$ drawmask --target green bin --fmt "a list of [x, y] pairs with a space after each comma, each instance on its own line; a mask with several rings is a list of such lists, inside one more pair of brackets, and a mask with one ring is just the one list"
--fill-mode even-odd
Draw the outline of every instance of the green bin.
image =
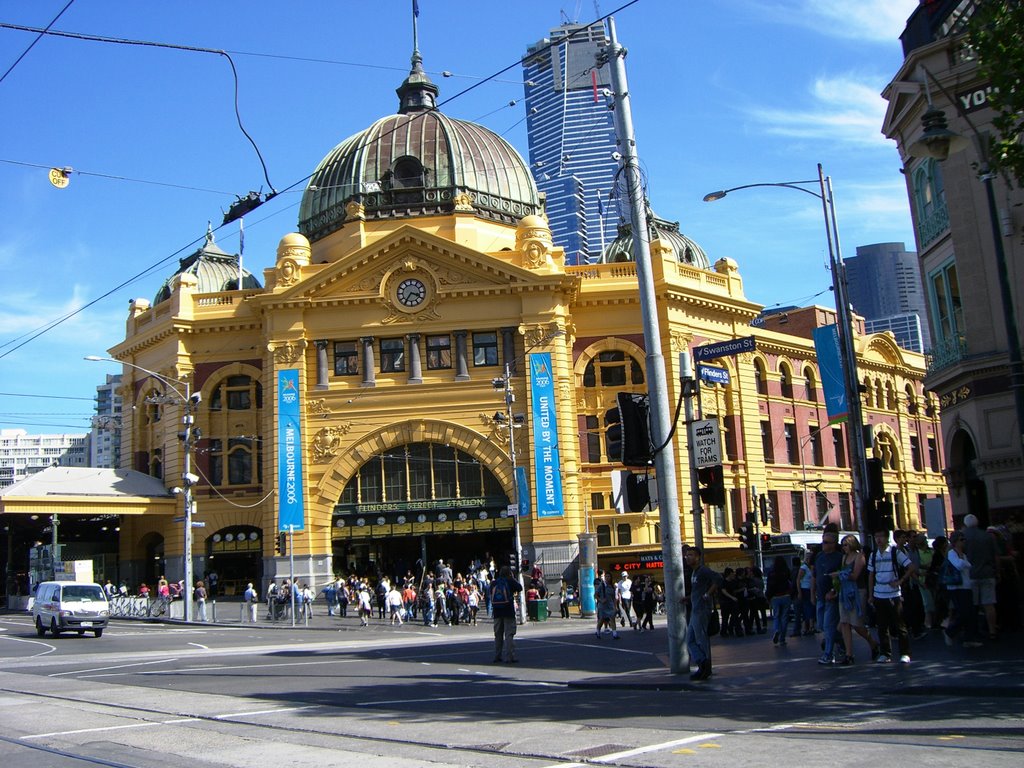
[[528, 619], [534, 621], [546, 621], [548, 617], [548, 603], [546, 599], [532, 600], [527, 601], [527, 609]]

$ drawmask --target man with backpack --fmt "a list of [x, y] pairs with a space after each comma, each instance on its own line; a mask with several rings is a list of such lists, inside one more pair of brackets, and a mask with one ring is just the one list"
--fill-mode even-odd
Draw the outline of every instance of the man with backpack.
[[516, 612], [517, 596], [522, 590], [522, 586], [513, 576], [511, 567], [506, 565], [501, 568], [499, 577], [492, 582], [490, 594], [495, 642], [494, 663], [514, 663], [518, 661], [515, 650], [514, 639], [517, 629]]
[[916, 568], [908, 556], [894, 547], [890, 547], [888, 531], [875, 531], [874, 536], [876, 548], [868, 562], [869, 585], [868, 590], [868, 602], [874, 607], [880, 650], [876, 662], [883, 663], [891, 661], [891, 635], [896, 635], [899, 643], [900, 663], [909, 664], [911, 660], [909, 635], [903, 613], [902, 585], [916, 576]]

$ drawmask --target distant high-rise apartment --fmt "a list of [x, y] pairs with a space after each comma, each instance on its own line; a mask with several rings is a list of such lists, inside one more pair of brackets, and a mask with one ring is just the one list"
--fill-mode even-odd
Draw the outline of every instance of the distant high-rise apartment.
[[22, 429], [2, 429], [0, 433], [0, 487], [6, 487], [26, 477], [51, 466], [84, 467], [89, 466], [89, 434], [53, 434], [31, 435]]
[[[917, 352], [923, 352], [930, 348], [925, 300], [917, 252], [906, 250], [903, 242], [891, 242], [856, 247], [856, 256], [844, 259], [851, 303], [857, 313], [863, 316], [868, 323], [881, 323], [873, 327], [873, 331], [893, 330], [900, 345]], [[905, 315], [915, 315], [919, 320], [920, 335], [916, 339]]]
[[524, 65], [525, 95], [530, 166], [539, 190], [546, 196], [546, 210], [555, 244], [565, 248], [567, 265], [586, 264], [597, 260], [604, 246], [615, 239], [620, 221], [620, 199], [613, 192], [619, 165], [614, 155], [616, 151], [614, 116], [603, 93], [610, 83], [609, 66], [597, 67], [596, 56], [608, 43], [603, 23], [590, 25], [565, 24], [550, 31], [550, 37], [529, 46]]
[[122, 380], [121, 374], [107, 374], [105, 383], [97, 386], [96, 413], [93, 419], [90, 452], [90, 467], [120, 468], [120, 447], [122, 404], [121, 396], [117, 393]]

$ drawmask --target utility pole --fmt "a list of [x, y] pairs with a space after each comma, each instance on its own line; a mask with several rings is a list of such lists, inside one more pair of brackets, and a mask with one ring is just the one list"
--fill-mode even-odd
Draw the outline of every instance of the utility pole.
[[634, 262], [638, 278], [645, 347], [652, 443], [663, 448], [655, 455], [664, 569], [669, 665], [672, 674], [688, 672], [689, 661], [686, 643], [687, 624], [681, 600], [684, 596], [683, 569], [674, 448], [669, 436], [671, 432], [671, 415], [664, 357], [662, 353], [649, 243], [649, 230], [640, 168], [631, 113], [630, 98], [624, 62], [626, 50], [618, 44], [614, 19], [608, 17], [609, 45], [598, 57], [598, 64], [609, 64], [613, 92], [617, 143], [621, 151], [623, 172], [627, 183], [633, 231]]

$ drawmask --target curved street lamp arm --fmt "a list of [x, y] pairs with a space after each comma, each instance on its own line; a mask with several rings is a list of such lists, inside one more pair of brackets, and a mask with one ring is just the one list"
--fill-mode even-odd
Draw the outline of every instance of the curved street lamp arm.
[[106, 362], [110, 362], [126, 366], [143, 372], [159, 380], [176, 393], [179, 398], [183, 401], [188, 401], [189, 396], [178, 389], [174, 384], [184, 385], [187, 392], [189, 387], [188, 382], [176, 379], [170, 379], [156, 372], [133, 363], [128, 362], [112, 358], [93, 355], [83, 357], [85, 361]]
[[758, 183], [743, 185], [727, 189], [709, 193], [703, 197], [703, 202], [712, 202], [721, 199], [731, 192], [752, 188], [761, 187], [782, 187], [796, 190], [809, 194], [818, 199], [823, 199], [820, 194], [799, 185], [806, 184], [818, 184], [818, 179], [813, 180], [806, 180], [771, 183]]

